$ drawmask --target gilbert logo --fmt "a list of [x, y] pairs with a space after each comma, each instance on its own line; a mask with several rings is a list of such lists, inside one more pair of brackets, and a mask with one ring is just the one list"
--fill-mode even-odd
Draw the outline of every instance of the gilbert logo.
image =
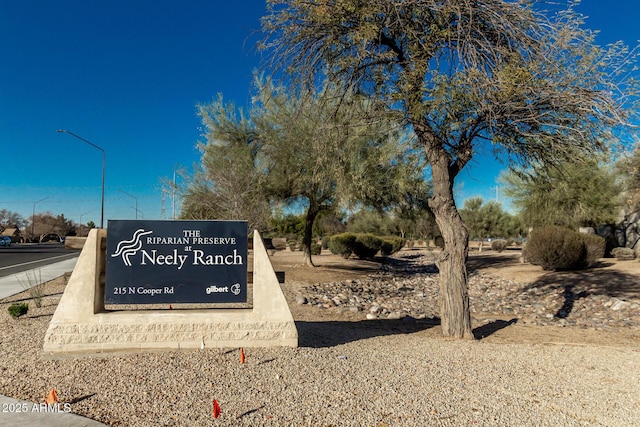
[[119, 242], [116, 248], [115, 253], [110, 256], [114, 257], [121, 256], [123, 260], [123, 263], [127, 266], [131, 266], [130, 257], [134, 255], [142, 248], [142, 244], [141, 237], [147, 235], [152, 234], [154, 231], [144, 231], [144, 229], [139, 229], [135, 231], [131, 240], [124, 240]]

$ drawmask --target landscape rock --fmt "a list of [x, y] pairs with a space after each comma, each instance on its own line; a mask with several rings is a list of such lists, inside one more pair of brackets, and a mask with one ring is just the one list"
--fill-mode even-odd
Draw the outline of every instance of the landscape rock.
[[[469, 293], [471, 314], [477, 322], [488, 323], [488, 319], [496, 317], [513, 318], [530, 325], [577, 326], [582, 328], [609, 329], [621, 327], [640, 327], [640, 301], [609, 296], [606, 292], [599, 293], [596, 289], [563, 286], [559, 285], [535, 286], [485, 274], [470, 273], [469, 278]], [[327, 309], [335, 309], [343, 304], [355, 307], [367, 319], [401, 319], [408, 317], [414, 319], [439, 318], [439, 280], [433, 257], [428, 254], [416, 255], [401, 251], [394, 255], [381, 271], [362, 279], [303, 286], [301, 297], [305, 298], [310, 305]]]

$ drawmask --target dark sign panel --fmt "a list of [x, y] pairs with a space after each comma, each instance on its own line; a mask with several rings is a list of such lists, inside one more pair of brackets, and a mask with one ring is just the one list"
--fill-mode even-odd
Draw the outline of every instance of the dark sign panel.
[[241, 303], [247, 301], [247, 221], [181, 221], [109, 220], [107, 232], [106, 289], [105, 304], [215, 303]]

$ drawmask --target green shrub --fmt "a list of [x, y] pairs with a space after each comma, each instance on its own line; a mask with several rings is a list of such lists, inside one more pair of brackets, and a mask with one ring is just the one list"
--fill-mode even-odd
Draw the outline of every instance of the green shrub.
[[379, 251], [383, 241], [382, 239], [372, 234], [356, 234], [356, 240], [353, 252], [358, 258], [363, 259], [373, 258]]
[[496, 239], [491, 242], [491, 249], [498, 252], [502, 252], [504, 250], [508, 247], [509, 243], [507, 240], [500, 239]]
[[395, 253], [399, 251], [403, 248], [406, 243], [406, 240], [401, 237], [397, 236], [389, 236], [383, 238], [383, 241], [389, 242], [392, 246], [392, 250], [391, 254]]
[[340, 255], [345, 259], [349, 258], [354, 251], [356, 239], [356, 235], [352, 233], [343, 233], [332, 236], [329, 241], [329, 249], [333, 254]]
[[322, 241], [321, 249], [329, 249], [329, 246], [330, 236], [323, 236], [321, 241]]
[[545, 270], [568, 270], [582, 268], [586, 259], [586, 247], [579, 233], [573, 231], [559, 226], [545, 226], [532, 231], [527, 242], [527, 257], [532, 264], [539, 265]]
[[311, 245], [311, 255], [319, 255], [321, 254], [322, 246], [315, 242], [312, 242]]
[[380, 252], [382, 256], [390, 256], [393, 252], [393, 245], [387, 240], [383, 240], [381, 245], [380, 248]]
[[9, 306], [8, 309], [9, 314], [14, 318], [17, 318], [27, 313], [28, 311], [28, 304], [26, 303], [14, 303]]
[[605, 253], [606, 245], [606, 240], [602, 237], [598, 235], [594, 234], [589, 234], [579, 233], [583, 241], [586, 251], [585, 258], [583, 262], [583, 267], [587, 268], [593, 266], [599, 259], [604, 257]]

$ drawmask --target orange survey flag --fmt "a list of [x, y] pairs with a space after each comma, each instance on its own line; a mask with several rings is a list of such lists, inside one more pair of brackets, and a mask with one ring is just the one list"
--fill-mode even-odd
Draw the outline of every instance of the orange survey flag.
[[221, 413], [221, 409], [216, 399], [214, 399], [213, 402], [213, 415], [214, 419], [219, 417], [220, 413]]
[[52, 388], [47, 396], [45, 400], [45, 402], [47, 405], [51, 405], [58, 402], [58, 399], [56, 391]]
[[245, 355], [244, 348], [241, 348], [240, 351], [240, 361], [243, 365], [245, 362]]

